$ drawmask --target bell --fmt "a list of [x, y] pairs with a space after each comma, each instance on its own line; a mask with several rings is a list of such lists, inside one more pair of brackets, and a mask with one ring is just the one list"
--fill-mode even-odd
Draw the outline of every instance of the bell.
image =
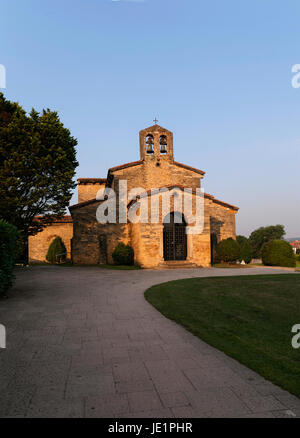
[[149, 154], [153, 154], [154, 152], [153, 148], [154, 140], [153, 142], [153, 137], [154, 136], [151, 135], [147, 136], [146, 140], [147, 152]]
[[160, 150], [162, 154], [166, 154], [167, 152], [167, 138], [165, 136], [161, 136], [160, 139]]
[[148, 137], [147, 138], [146, 143], [149, 145], [153, 145], [154, 141], [153, 143], [153, 138], [154, 137], [150, 136]]

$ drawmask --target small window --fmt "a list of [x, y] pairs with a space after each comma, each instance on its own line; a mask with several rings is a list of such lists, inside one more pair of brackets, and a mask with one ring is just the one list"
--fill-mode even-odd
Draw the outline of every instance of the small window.
[[153, 154], [154, 152], [153, 146], [154, 144], [153, 136], [150, 133], [146, 138], [146, 150], [147, 154]]
[[159, 143], [160, 141], [160, 153], [163, 154], [167, 154], [167, 137], [164, 135], [163, 134], [160, 138]]

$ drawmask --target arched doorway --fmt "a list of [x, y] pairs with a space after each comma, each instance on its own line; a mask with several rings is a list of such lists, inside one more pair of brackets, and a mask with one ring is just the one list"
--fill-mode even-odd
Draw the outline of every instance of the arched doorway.
[[164, 246], [164, 261], [179, 260], [186, 260], [187, 256], [187, 244], [186, 223], [182, 214], [177, 212], [173, 212], [168, 214], [164, 220], [163, 242]]

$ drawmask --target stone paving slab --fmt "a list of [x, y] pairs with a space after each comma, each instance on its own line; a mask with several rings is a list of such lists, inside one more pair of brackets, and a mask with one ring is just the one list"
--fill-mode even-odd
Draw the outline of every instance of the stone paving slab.
[[[17, 279], [9, 298], [0, 302], [0, 323], [5, 325], [7, 330], [7, 350], [0, 350], [0, 417], [19, 417], [154, 418], [238, 417], [249, 418], [291, 418], [300, 417], [300, 400], [194, 336], [175, 323], [165, 318], [144, 299], [144, 291], [152, 285], [176, 279], [196, 277], [244, 275], [274, 273], [270, 268], [229, 269], [200, 269], [161, 271], [118, 271], [92, 268], [35, 267], [16, 271]], [[276, 273], [287, 273], [278, 269]]]

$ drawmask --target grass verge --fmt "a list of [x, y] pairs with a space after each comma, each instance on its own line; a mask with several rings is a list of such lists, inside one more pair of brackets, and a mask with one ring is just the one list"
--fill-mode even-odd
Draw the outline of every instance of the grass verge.
[[216, 263], [211, 267], [218, 268], [231, 268], [240, 269], [253, 267], [253, 265], [245, 265], [229, 263]]
[[146, 299], [166, 317], [179, 323], [192, 333], [260, 374], [290, 392], [300, 397], [300, 349], [293, 349], [291, 343], [292, 336], [291, 329], [296, 324], [300, 324], [300, 274], [278, 274], [273, 275], [238, 276], [230, 277], [197, 278], [174, 281], [154, 286], [145, 292]]
[[138, 270], [142, 268], [140, 266], [132, 265], [134, 266], [122, 265], [110, 265], [106, 264], [104, 265], [99, 265], [100, 268], [106, 269], [123, 270]]

